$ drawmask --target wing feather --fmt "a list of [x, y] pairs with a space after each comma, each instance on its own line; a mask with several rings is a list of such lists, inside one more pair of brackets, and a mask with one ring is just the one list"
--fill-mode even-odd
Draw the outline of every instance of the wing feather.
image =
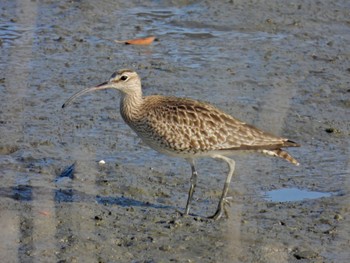
[[157, 141], [175, 150], [182, 151], [240, 150], [261, 149], [278, 149], [284, 146], [293, 146], [287, 144], [287, 139], [281, 138], [262, 131], [231, 116], [209, 104], [189, 99], [181, 99], [173, 97], [153, 96], [145, 97], [149, 100], [146, 104], [148, 108], [144, 109], [145, 115], [143, 119], [147, 123], [145, 132], [152, 134], [152, 139]]

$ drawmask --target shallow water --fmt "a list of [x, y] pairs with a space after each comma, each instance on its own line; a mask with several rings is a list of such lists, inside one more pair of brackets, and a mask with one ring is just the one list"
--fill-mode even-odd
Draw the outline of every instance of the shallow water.
[[[170, 260], [181, 262], [283, 262], [295, 262], [300, 255], [306, 255], [303, 262], [347, 262], [349, 237], [349, 133], [349, 67], [349, 1], [307, 3], [234, 1], [149, 2], [141, 4], [135, 2], [97, 1], [46, 1], [6, 1], [0, 5], [0, 67], [0, 114], [0, 253], [4, 262], [164, 262]], [[298, 168], [282, 161], [257, 155], [236, 155], [236, 173], [230, 189], [233, 200], [228, 212], [230, 219], [215, 223], [199, 218], [214, 213], [224, 181], [227, 166], [214, 160], [198, 160], [200, 178], [191, 210], [195, 217], [181, 218], [175, 211], [184, 209], [191, 170], [184, 161], [167, 157], [150, 150], [133, 134], [120, 117], [118, 94], [112, 91], [89, 94], [76, 101], [63, 112], [61, 104], [78, 90], [106, 81], [114, 70], [126, 67], [136, 69], [142, 77], [145, 95], [160, 94], [190, 97], [210, 102], [231, 114], [263, 129], [299, 142], [303, 147], [289, 151], [302, 164]], [[261, 193], [274, 189], [296, 189], [312, 189], [320, 193], [338, 193], [327, 197], [281, 203], [267, 201]], [[149, 46], [128, 46], [117, 44], [112, 40], [130, 39], [155, 34], [159, 40]], [[106, 161], [105, 166], [97, 163], [102, 159]], [[305, 250], [315, 253], [299, 253]]]
[[301, 201], [307, 199], [315, 199], [325, 197], [330, 197], [331, 193], [320, 192], [314, 191], [303, 190], [296, 188], [287, 188], [283, 189], [278, 189], [269, 191], [265, 193], [267, 201], [278, 202], [279, 202]]

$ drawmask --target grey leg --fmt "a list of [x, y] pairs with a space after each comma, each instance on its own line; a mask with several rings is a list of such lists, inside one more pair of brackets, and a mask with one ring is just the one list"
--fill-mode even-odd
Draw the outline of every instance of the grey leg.
[[188, 197], [185, 210], [185, 215], [189, 215], [190, 203], [192, 200], [193, 194], [196, 186], [198, 173], [197, 172], [195, 168], [195, 164], [193, 159], [187, 159], [191, 166], [192, 173], [191, 177], [190, 182], [191, 183], [188, 195]]
[[229, 167], [229, 171], [227, 176], [226, 179], [222, 193], [217, 209], [214, 215], [209, 218], [216, 220], [220, 219], [225, 211], [225, 204], [228, 204], [228, 199], [230, 198], [226, 197], [229, 187], [235, 168], [235, 161], [225, 156], [219, 155], [215, 155], [214, 158], [223, 160], [227, 163]]

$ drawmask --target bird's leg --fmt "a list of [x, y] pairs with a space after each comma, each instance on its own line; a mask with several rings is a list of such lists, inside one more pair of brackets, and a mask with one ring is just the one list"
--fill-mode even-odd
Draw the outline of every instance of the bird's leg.
[[223, 160], [227, 162], [229, 167], [229, 171], [227, 176], [226, 179], [222, 193], [217, 209], [214, 215], [209, 218], [211, 218], [215, 220], [217, 220], [221, 218], [224, 212], [227, 216], [227, 213], [225, 209], [225, 205], [229, 203], [229, 199], [231, 199], [230, 197], [226, 197], [232, 177], [234, 172], [235, 166], [235, 161], [225, 156], [220, 155], [216, 155], [212, 157]]
[[189, 215], [190, 203], [192, 200], [193, 194], [196, 186], [198, 173], [197, 172], [195, 168], [195, 164], [193, 159], [188, 159], [187, 161], [190, 163], [191, 167], [192, 173], [191, 177], [190, 182], [191, 183], [188, 195], [188, 197], [185, 210], [185, 215]]

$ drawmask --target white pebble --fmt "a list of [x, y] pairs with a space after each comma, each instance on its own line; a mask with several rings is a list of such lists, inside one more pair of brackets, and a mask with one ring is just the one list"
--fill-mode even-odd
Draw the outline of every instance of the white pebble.
[[105, 161], [104, 160], [100, 160], [99, 163], [99, 165], [104, 165], [105, 163]]

